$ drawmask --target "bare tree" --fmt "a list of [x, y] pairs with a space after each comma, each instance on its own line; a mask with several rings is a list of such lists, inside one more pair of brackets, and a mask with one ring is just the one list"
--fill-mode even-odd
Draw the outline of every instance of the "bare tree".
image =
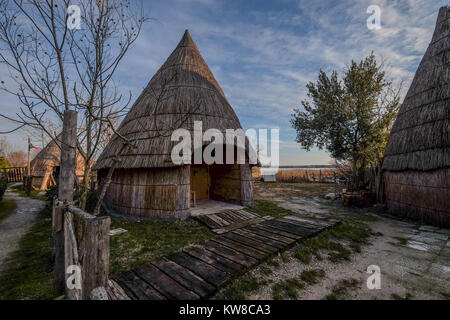
[[21, 151], [16, 151], [10, 152], [7, 156], [7, 160], [10, 167], [23, 167], [27, 165], [27, 154], [23, 151], [19, 150]]
[[2, 156], [6, 158], [11, 151], [12, 151], [12, 147], [10, 143], [9, 142], [6, 137], [1, 137], [0, 140], [0, 156]]
[[127, 110], [132, 95], [122, 96], [114, 82], [115, 71], [130, 47], [138, 37], [146, 19], [142, 10], [128, 0], [119, 1], [111, 0], [79, 0], [76, 4], [80, 10], [80, 29], [72, 28], [74, 16], [69, 10], [70, 0], [0, 0], [0, 62], [8, 67], [10, 74], [9, 81], [1, 80], [0, 89], [17, 97], [22, 105], [14, 116], [0, 115], [16, 124], [18, 130], [25, 126], [43, 131], [49, 137], [54, 136], [46, 125], [46, 121], [62, 122], [64, 111], [70, 109], [78, 111], [79, 117], [77, 148], [85, 163], [85, 170], [80, 202], [81, 209], [85, 206], [90, 179], [91, 163], [99, 151], [105, 130], [112, 125], [113, 121], [121, 117]]

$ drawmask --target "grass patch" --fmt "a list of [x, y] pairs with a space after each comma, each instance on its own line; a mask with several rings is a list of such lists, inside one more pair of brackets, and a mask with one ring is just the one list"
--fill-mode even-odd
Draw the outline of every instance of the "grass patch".
[[128, 232], [110, 237], [110, 274], [113, 275], [123, 271], [131, 269], [175, 252], [188, 245], [201, 243], [213, 237], [215, 235], [206, 227], [193, 220], [173, 222], [163, 221], [134, 221], [112, 217], [111, 220], [111, 229], [122, 228], [127, 230]]
[[52, 249], [51, 214], [51, 208], [47, 205], [38, 215], [36, 223], [30, 229], [19, 241], [18, 249], [11, 254], [8, 262], [0, 277], [0, 299], [30, 299], [34, 300], [39, 299], [53, 299], [53, 265], [51, 247]]
[[358, 218], [362, 221], [369, 222], [375, 222], [379, 221], [379, 217], [374, 215], [364, 214], [365, 215], [362, 215]]
[[392, 238], [398, 241], [398, 243], [396, 244], [403, 245], [407, 245], [407, 244], [409, 240], [408, 238], [402, 237], [394, 237]]
[[324, 297], [325, 300], [338, 300], [343, 299], [347, 296], [349, 291], [352, 290], [356, 289], [360, 283], [357, 279], [343, 279], [338, 282], [333, 288], [331, 293]]
[[265, 265], [261, 265], [259, 269], [260, 269], [260, 270], [264, 275], [268, 275], [272, 273], [273, 273], [272, 269], [269, 267]]
[[255, 182], [254, 185], [255, 186], [256, 196], [258, 196], [265, 191], [270, 191], [270, 192], [280, 196], [292, 196], [299, 195], [307, 197], [314, 197], [319, 196], [330, 193], [334, 193], [337, 191], [337, 187], [335, 184], [325, 183], [303, 182], [279, 182], [271, 183], [259, 182]]
[[[322, 260], [321, 251], [328, 251], [328, 259], [333, 262], [338, 262], [344, 260], [350, 260], [352, 252], [361, 252], [361, 244], [367, 244], [372, 232], [369, 227], [362, 223], [349, 220], [343, 220], [341, 224], [328, 231], [323, 232], [317, 236], [312, 238], [302, 240], [296, 247], [294, 253], [294, 257], [306, 264], [311, 263], [313, 257], [319, 260]], [[343, 244], [339, 242], [339, 240], [347, 240], [349, 249]]]
[[46, 195], [42, 196], [37, 195], [41, 192], [38, 190], [31, 190], [30, 195], [28, 196], [24, 187], [23, 184], [19, 184], [21, 185], [17, 185], [10, 188], [11, 191], [17, 193], [19, 196], [24, 197], [29, 197], [35, 199], [46, 201], [47, 199]]
[[309, 284], [315, 284], [319, 282], [319, 280], [325, 277], [325, 271], [322, 269], [314, 269], [310, 270], [303, 270], [300, 276], [300, 279], [305, 282]]
[[271, 260], [270, 258], [267, 262], [269, 265], [276, 268], [280, 266], [280, 262], [277, 260], [273, 258]]
[[267, 284], [267, 281], [263, 279], [259, 279], [254, 276], [250, 274], [247, 274], [235, 280], [232, 283], [220, 291], [214, 298], [217, 300], [243, 300], [247, 299], [248, 294], [254, 292], [263, 286]]
[[0, 201], [0, 221], [6, 217], [9, 213], [17, 207], [15, 202], [12, 200], [6, 199], [2, 199], [4, 200]]
[[248, 209], [259, 214], [263, 216], [270, 216], [278, 218], [281, 217], [292, 214], [294, 213], [290, 210], [282, 208], [271, 202], [266, 200], [255, 200], [255, 206]]
[[284, 295], [294, 299], [297, 298], [297, 290], [300, 289], [304, 288], [305, 285], [300, 280], [295, 278], [291, 278], [291, 279], [284, 280], [277, 283], [272, 286], [272, 296], [274, 300], [279, 300], [283, 299]]
[[280, 257], [282, 261], [282, 262], [286, 263], [290, 261], [290, 257], [289, 256], [286, 252], [282, 252], [280, 256]]

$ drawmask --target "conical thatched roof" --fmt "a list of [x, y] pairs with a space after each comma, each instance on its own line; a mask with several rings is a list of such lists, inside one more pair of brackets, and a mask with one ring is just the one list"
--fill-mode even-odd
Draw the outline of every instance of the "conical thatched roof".
[[[166, 61], [153, 77], [136, 101], [118, 129], [119, 134], [131, 140], [136, 140], [137, 148], [129, 151], [121, 160], [118, 165], [119, 168], [138, 168], [167, 167], [174, 166], [170, 156], [172, 147], [179, 142], [171, 142], [171, 134], [173, 129], [184, 128], [193, 131], [193, 121], [203, 121], [203, 131], [212, 127], [220, 130], [241, 128], [240, 122], [195, 44], [187, 29], [178, 45]], [[123, 140], [115, 135], [109, 143], [99, 158], [94, 168], [98, 169], [111, 167], [115, 155], [119, 153], [123, 145]]]
[[439, 12], [436, 28], [431, 42], [419, 66], [397, 118], [393, 126], [385, 154], [383, 169], [393, 171], [416, 170], [424, 171], [450, 167], [450, 7], [442, 7]]
[[55, 166], [59, 166], [61, 153], [60, 147], [56, 141], [61, 141], [61, 133], [55, 139], [50, 141], [34, 158], [30, 163], [31, 176], [44, 176], [47, 171]]
[[[44, 176], [48, 171], [52, 171], [54, 167], [59, 166], [61, 158], [61, 151], [60, 147], [62, 138], [62, 133], [61, 133], [50, 141], [34, 158], [30, 163], [31, 176], [40, 177]], [[76, 169], [77, 175], [82, 175], [84, 170], [84, 160], [77, 151], [77, 167]]]

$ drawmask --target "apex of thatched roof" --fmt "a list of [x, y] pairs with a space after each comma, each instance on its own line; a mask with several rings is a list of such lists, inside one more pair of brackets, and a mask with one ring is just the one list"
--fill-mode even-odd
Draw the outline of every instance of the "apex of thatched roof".
[[388, 144], [386, 149], [383, 169], [395, 171], [410, 170], [431, 170], [450, 167], [450, 65], [448, 59], [450, 55], [450, 7], [442, 7], [439, 12], [435, 30], [430, 44], [418, 68], [392, 129]]
[[[202, 121], [204, 130], [215, 128], [221, 130], [242, 128], [235, 113], [225, 97], [223, 92], [190, 35], [187, 29], [177, 46], [153, 77], [135, 102], [118, 129], [119, 134], [134, 142], [138, 147], [131, 150], [127, 148], [118, 165], [119, 168], [145, 168], [174, 166], [170, 156], [172, 148], [178, 142], [172, 142], [170, 137], [173, 130], [183, 128], [193, 131], [193, 121]], [[123, 148], [124, 141], [119, 136], [114, 136], [98, 159], [95, 169], [99, 169], [111, 167], [114, 158]]]
[[186, 29], [182, 38], [177, 47], [190, 47], [196, 49], [194, 50], [198, 50], [198, 49], [191, 36], [188, 29]]

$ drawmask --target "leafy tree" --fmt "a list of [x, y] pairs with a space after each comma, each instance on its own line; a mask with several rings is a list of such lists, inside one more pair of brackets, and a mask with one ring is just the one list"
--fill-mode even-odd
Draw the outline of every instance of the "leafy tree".
[[304, 149], [309, 150], [315, 145], [320, 149], [326, 149], [335, 160], [348, 161], [352, 164], [353, 184], [357, 187], [357, 170], [379, 162], [382, 157], [389, 135], [390, 130], [400, 107], [399, 97], [401, 86], [396, 89], [393, 88], [392, 82], [388, 81], [382, 64], [378, 64], [373, 53], [359, 63], [352, 61], [345, 71], [342, 79], [338, 79], [338, 73], [334, 70], [329, 77], [322, 69], [316, 83], [307, 83], [308, 99], [300, 102], [305, 110], [295, 109], [291, 119], [291, 124], [297, 132], [296, 140]]
[[[9, 166], [7, 159], [3, 156], [0, 156], [0, 170], [6, 168], [6, 169], [10, 167]], [[1, 175], [1, 171], [0, 173]]]

